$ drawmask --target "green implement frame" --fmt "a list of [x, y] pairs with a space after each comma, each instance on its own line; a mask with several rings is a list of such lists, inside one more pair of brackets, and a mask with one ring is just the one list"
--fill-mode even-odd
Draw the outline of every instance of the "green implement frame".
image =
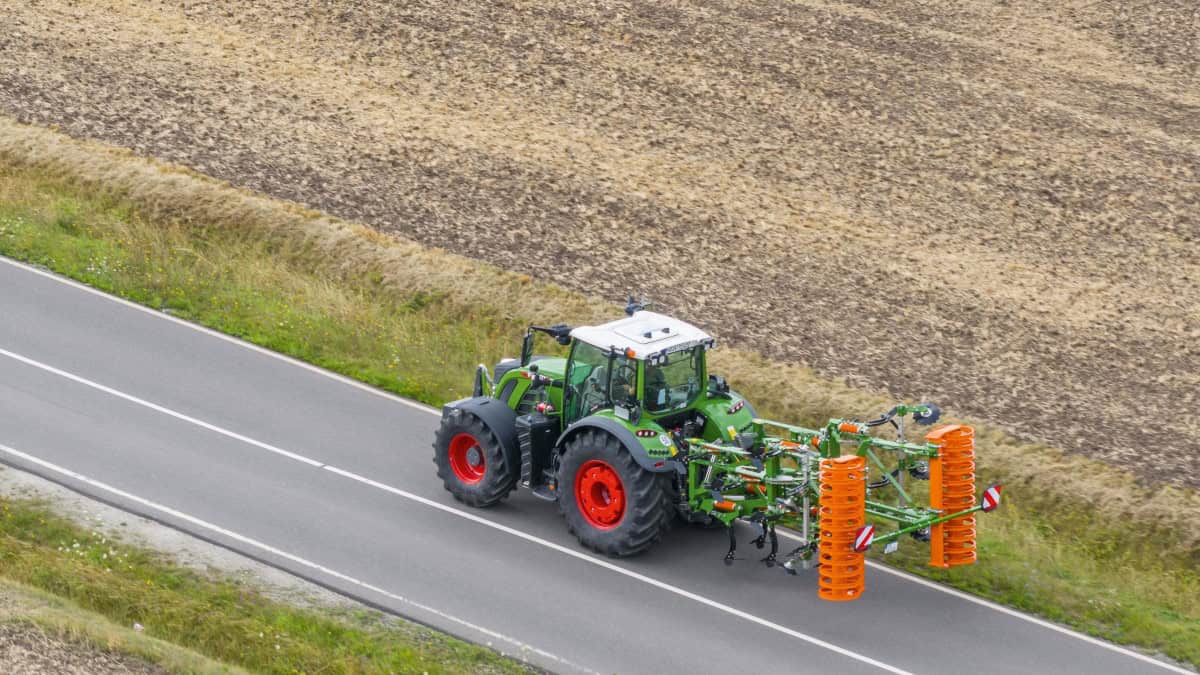
[[[984, 503], [949, 512], [938, 504], [918, 505], [904, 485], [904, 474], [927, 479], [929, 464], [938, 462], [941, 446], [933, 442], [913, 443], [904, 441], [902, 418], [912, 413], [920, 423], [922, 416], [937, 415], [930, 405], [898, 406], [878, 420], [863, 422], [832, 419], [818, 430], [755, 418], [743, 433], [730, 427], [727, 438], [715, 443], [692, 437], [679, 444], [687, 449], [682, 458], [687, 468], [687, 500], [691, 510], [706, 513], [729, 528], [738, 519], [759, 526], [761, 533], [754, 543], [761, 549], [769, 540], [772, 551], [764, 561], [774, 566], [778, 548], [774, 527], [782, 526], [796, 531], [802, 543], [781, 562], [787, 571], [810, 567], [820, 539], [820, 493], [819, 464], [822, 459], [854, 454], [864, 458], [883, 478], [866, 486], [865, 513], [874, 520], [895, 524], [890, 531], [871, 537], [871, 544], [888, 544], [907, 534], [928, 542], [931, 529], [943, 523], [965, 518], [986, 508]], [[893, 441], [873, 436], [870, 429], [890, 422], [896, 429], [899, 440]], [[732, 561], [736, 547], [731, 528], [730, 550], [725, 560]], [[940, 486], [931, 486], [931, 497], [939, 498]], [[881, 493], [893, 497], [887, 502], [872, 497]]]

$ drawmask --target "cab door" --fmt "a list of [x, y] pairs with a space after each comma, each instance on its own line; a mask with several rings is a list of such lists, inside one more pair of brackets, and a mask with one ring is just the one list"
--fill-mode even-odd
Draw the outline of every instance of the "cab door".
[[589, 410], [596, 404], [606, 398], [603, 394], [603, 388], [607, 379], [606, 366], [609, 360], [604, 351], [587, 343], [575, 341], [570, 352], [564, 385], [564, 407], [563, 422], [565, 426], [587, 415]]

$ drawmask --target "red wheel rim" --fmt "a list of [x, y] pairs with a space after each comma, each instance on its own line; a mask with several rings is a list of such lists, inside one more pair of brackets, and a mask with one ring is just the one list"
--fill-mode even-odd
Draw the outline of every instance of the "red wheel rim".
[[468, 484], [476, 484], [482, 480], [486, 471], [486, 463], [483, 450], [478, 441], [470, 433], [460, 433], [451, 439], [449, 446], [449, 459], [451, 468], [457, 478], [462, 482]]
[[624, 515], [626, 499], [622, 481], [618, 473], [606, 462], [599, 460], [590, 460], [580, 467], [575, 478], [575, 496], [578, 506], [586, 521], [592, 526], [603, 530], [612, 529], [620, 523]]

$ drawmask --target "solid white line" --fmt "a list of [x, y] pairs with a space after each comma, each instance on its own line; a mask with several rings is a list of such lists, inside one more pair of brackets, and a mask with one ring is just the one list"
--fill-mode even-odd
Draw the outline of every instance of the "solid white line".
[[[769, 621], [683, 589], [515, 529], [488, 520], [480, 516], [451, 507], [408, 492], [279, 448], [174, 411], [1, 348], [0, 354], [79, 383], [235, 439], [317, 468], [323, 468], [336, 474], [506, 533], [623, 575], [740, 618], [892, 673], [904, 675], [906, 671], [806, 634]], [[64, 474], [68, 470], [0, 445], [0, 447], [13, 454]], [[116, 489], [91, 480], [79, 478], [88, 484], [111, 491]]]
[[[154, 316], [288, 363], [361, 390], [395, 401], [418, 410], [435, 415], [442, 414], [439, 410], [376, 388], [344, 376], [197, 324], [174, 317], [122, 298], [117, 297], [60, 275], [42, 270], [24, 263], [0, 256], [0, 261], [10, 265]], [[1195, 675], [1194, 671], [1187, 670], [1117, 645], [1098, 639], [1019, 611], [913, 575], [883, 564], [868, 561], [868, 566], [935, 590], [1107, 649], [1180, 673]]]
[[926, 587], [937, 589], [959, 598], [1035, 624], [1039, 626], [1133, 658], [1183, 675], [1196, 675], [1195, 670], [1189, 670], [1121, 646], [1078, 632], [1074, 630], [990, 601], [937, 583], [898, 569], [868, 560], [868, 567], [870, 567]]
[[[1183, 675], [1196, 675], [1195, 671], [1184, 668], [1110, 642], [1081, 633], [1072, 629], [1019, 611], [929, 580], [882, 563], [869, 560], [865, 562], [868, 567], [953, 596], [958, 598], [1037, 625], [1083, 641]], [[803, 543], [801, 537], [781, 529], [779, 535]]]
[[522, 652], [530, 652], [580, 671], [591, 673], [596, 672], [518, 640], [435, 609], [319, 564], [187, 514], [130, 493], [5, 445], [0, 443], [0, 451], [90, 486], [96, 488], [247, 545], [379, 595], [431, 614], [497, 640], [510, 644]]
[[290, 364], [355, 388], [431, 414], [440, 415], [441, 411], [419, 402], [407, 399], [340, 374], [336, 373], [193, 322], [185, 320], [94, 288], [77, 281], [1, 255], [0, 262], [138, 311], [176, 324]]
[[323, 463], [259, 441], [131, 395], [10, 351], [0, 348], [0, 354], [34, 367], [136, 404], [228, 437], [315, 467], [321, 467]]
[[382, 490], [525, 540], [617, 573], [657, 588], [699, 603], [733, 616], [823, 648], [892, 673], [900, 674], [909, 672], [809, 635], [766, 620], [754, 615], [607, 561], [492, 521], [482, 517], [358, 475], [332, 466], [324, 466], [325, 470]]

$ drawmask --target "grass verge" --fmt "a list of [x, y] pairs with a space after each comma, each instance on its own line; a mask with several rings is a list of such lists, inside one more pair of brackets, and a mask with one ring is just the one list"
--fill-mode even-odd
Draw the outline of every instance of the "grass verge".
[[[613, 318], [615, 308], [524, 277], [391, 238], [310, 211], [241, 191], [192, 173], [0, 120], [0, 254], [36, 263], [100, 288], [435, 405], [466, 393], [473, 365], [514, 353], [525, 324], [545, 320], [579, 323]], [[980, 518], [980, 564], [939, 572], [922, 565], [922, 547], [906, 546], [889, 563], [1114, 641], [1141, 646], [1190, 663], [1200, 663], [1200, 532], [1192, 525], [1200, 515], [1200, 495], [1177, 488], [1141, 485], [1120, 469], [1019, 440], [977, 423], [980, 480], [1006, 483], [1006, 504], [1002, 512]], [[714, 353], [714, 364], [767, 416], [811, 424], [834, 415], [868, 415], [889, 404], [881, 397], [817, 378], [811, 371], [726, 347]]]
[[[242, 584], [208, 577], [168, 561], [152, 551], [112, 541], [52, 512], [46, 505], [33, 500], [0, 498], [0, 576], [6, 581], [0, 589], [16, 588], [18, 594], [38, 596], [23, 585], [52, 595], [47, 608], [36, 608], [24, 617], [57, 632], [91, 641], [110, 649], [135, 654], [174, 672], [229, 672], [221, 663], [263, 673], [456, 673], [467, 672], [504, 673], [529, 672], [522, 666], [493, 652], [407, 622], [384, 619], [375, 611], [342, 618], [277, 602]], [[137, 633], [121, 628], [141, 624], [145, 630]], [[176, 644], [196, 653], [170, 648]]]
[[[71, 601], [33, 587], [0, 577], [0, 631], [13, 631], [40, 637], [39, 642], [51, 642], [51, 649], [41, 649], [40, 659], [54, 660], [53, 651], [66, 652], [79, 659], [81, 650], [86, 655], [88, 647], [112, 654], [132, 657], [138, 661], [156, 665], [167, 672], [206, 675], [226, 674], [239, 675], [248, 672], [243, 669], [218, 662], [195, 652], [136, 630], [130, 626], [119, 625], [100, 614], [86, 610]], [[17, 664], [5, 663], [11, 669]]]

